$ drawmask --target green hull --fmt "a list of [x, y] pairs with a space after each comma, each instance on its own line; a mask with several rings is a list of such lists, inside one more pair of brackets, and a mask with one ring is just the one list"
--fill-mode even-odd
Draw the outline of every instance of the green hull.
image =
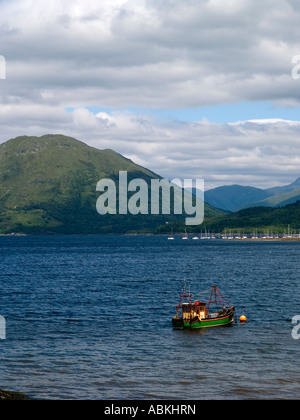
[[172, 319], [173, 327], [176, 329], [198, 329], [203, 328], [218, 327], [228, 325], [233, 323], [234, 317], [234, 313], [233, 313], [228, 314], [228, 315], [215, 318], [207, 318], [200, 320], [198, 318], [190, 321], [185, 322], [180, 318], [175, 317]]

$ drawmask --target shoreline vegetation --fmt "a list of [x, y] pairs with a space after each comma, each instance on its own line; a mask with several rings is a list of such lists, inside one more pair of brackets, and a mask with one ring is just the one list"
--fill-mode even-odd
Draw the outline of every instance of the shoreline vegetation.
[[11, 400], [11, 401], [24, 400], [29, 400], [29, 398], [24, 394], [20, 392], [17, 392], [0, 390], [0, 401]]
[[[234, 236], [230, 236], [218, 235], [210, 237], [211, 236], [203, 236], [191, 233], [186, 233], [180, 232], [173, 235], [174, 239], [179, 238], [188, 235], [187, 239], [211, 240], [234, 241], [270, 241], [274, 242], [277, 241], [281, 242], [286, 241], [300, 241], [300, 235], [294, 236], [271, 237], [269, 236], [240, 236], [238, 235]], [[94, 235], [115, 236], [158, 236], [169, 237], [168, 233], [160, 233], [138, 232], [129, 232], [131, 233], [119, 234], [118, 233], [112, 234], [96, 234]], [[7, 234], [0, 234], [0, 237], [16, 237], [39, 236], [43, 236], [43, 234], [34, 234], [12, 233]], [[50, 234], [50, 236], [62, 235], [63, 236], [72, 236], [72, 234], [55, 234]], [[89, 234], [82, 234], [85, 236], [92, 236]]]

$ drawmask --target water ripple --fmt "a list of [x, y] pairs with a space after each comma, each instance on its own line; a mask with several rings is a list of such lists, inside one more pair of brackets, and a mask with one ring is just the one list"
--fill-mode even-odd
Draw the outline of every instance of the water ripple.
[[[298, 314], [300, 306], [299, 279], [300, 243], [234, 243], [194, 241], [168, 241], [163, 237], [58, 236], [54, 237], [0, 237], [0, 311], [7, 321], [7, 339], [0, 341], [1, 387], [24, 392], [35, 399], [262, 399], [299, 398], [300, 369], [297, 364], [300, 342], [292, 339], [292, 317]], [[230, 328], [190, 331], [173, 331], [171, 321], [185, 277], [194, 293], [208, 288], [216, 283], [231, 303], [236, 305], [238, 316], [244, 313], [249, 321], [244, 325], [236, 324]]]

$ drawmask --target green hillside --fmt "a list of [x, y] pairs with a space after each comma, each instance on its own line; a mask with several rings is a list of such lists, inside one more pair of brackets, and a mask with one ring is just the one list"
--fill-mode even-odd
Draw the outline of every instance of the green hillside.
[[270, 207], [255, 207], [242, 210], [238, 212], [221, 217], [214, 218], [204, 224], [209, 231], [222, 232], [226, 229], [230, 229], [234, 231], [241, 230], [246, 233], [252, 233], [254, 229], [258, 229], [258, 232], [263, 232], [266, 230], [273, 230], [277, 232], [283, 233], [289, 224], [292, 229], [299, 231], [300, 227], [300, 201], [281, 207], [272, 208]]
[[[61, 199], [68, 198], [72, 188], [72, 194], [76, 195], [76, 188], [91, 186], [94, 193], [95, 187], [95, 180], [105, 177], [112, 177], [115, 173], [116, 168], [121, 168], [130, 172], [141, 172], [151, 177], [156, 175], [136, 165], [132, 162], [111, 150], [100, 151], [70, 137], [46, 135], [40, 138], [34, 137], [18, 137], [0, 145], [0, 190], [1, 202], [5, 202], [6, 206], [10, 208], [23, 207], [52, 199], [54, 195], [59, 195]], [[87, 195], [89, 191], [84, 191]]]
[[266, 199], [272, 195], [271, 192], [266, 191], [258, 188], [247, 186], [233, 185], [228, 186], [223, 186], [212, 189], [205, 192], [205, 198], [206, 202], [215, 207], [233, 212], [247, 206], [251, 203]]
[[267, 191], [273, 195], [278, 195], [294, 191], [295, 190], [300, 189], [300, 178], [298, 178], [292, 183], [284, 186], [268, 188], [266, 191]]
[[250, 203], [252, 204], [247, 207], [260, 206], [275, 207], [279, 206], [283, 206], [287, 204], [296, 202], [299, 198], [300, 194], [300, 188], [289, 191], [275, 195], [255, 203]]
[[[160, 177], [111, 150], [99, 150], [91, 147], [75, 139], [60, 135], [46, 135], [41, 137], [19, 137], [8, 141], [0, 145], [0, 233], [20, 232], [25, 233], [125, 233], [129, 231], [151, 231], [160, 225], [170, 221], [182, 220], [184, 216], [152, 216], [112, 215], [100, 216], [96, 210], [96, 202], [99, 195], [96, 191], [97, 182], [101, 179], [106, 178], [118, 181], [119, 171], [128, 171], [128, 181], [137, 178], [145, 179], [150, 185], [151, 179]], [[222, 214], [209, 206], [206, 206], [206, 216], [211, 217]]]
[[267, 207], [282, 207], [288, 204], [294, 203], [299, 200], [300, 194], [300, 177], [295, 181], [288, 185], [266, 189], [262, 189], [253, 187], [236, 185], [224, 186], [219, 187], [209, 190], [205, 193], [205, 198], [206, 202], [215, 207], [229, 211], [234, 212], [247, 208], [266, 206]]

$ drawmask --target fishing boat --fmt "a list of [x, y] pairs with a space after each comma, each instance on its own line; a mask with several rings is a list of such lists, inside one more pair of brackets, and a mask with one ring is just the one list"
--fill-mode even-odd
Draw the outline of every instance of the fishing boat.
[[[196, 329], [214, 327], [218, 327], [233, 324], [235, 313], [235, 307], [229, 304], [219, 290], [217, 286], [212, 286], [209, 300], [206, 302], [202, 302], [197, 300], [193, 301], [192, 294], [186, 290], [186, 286], [184, 286], [184, 290], [181, 292], [179, 304], [176, 308], [178, 313], [172, 318], [172, 324], [175, 329]], [[216, 308], [216, 312], [211, 312], [211, 304], [215, 304]]]

